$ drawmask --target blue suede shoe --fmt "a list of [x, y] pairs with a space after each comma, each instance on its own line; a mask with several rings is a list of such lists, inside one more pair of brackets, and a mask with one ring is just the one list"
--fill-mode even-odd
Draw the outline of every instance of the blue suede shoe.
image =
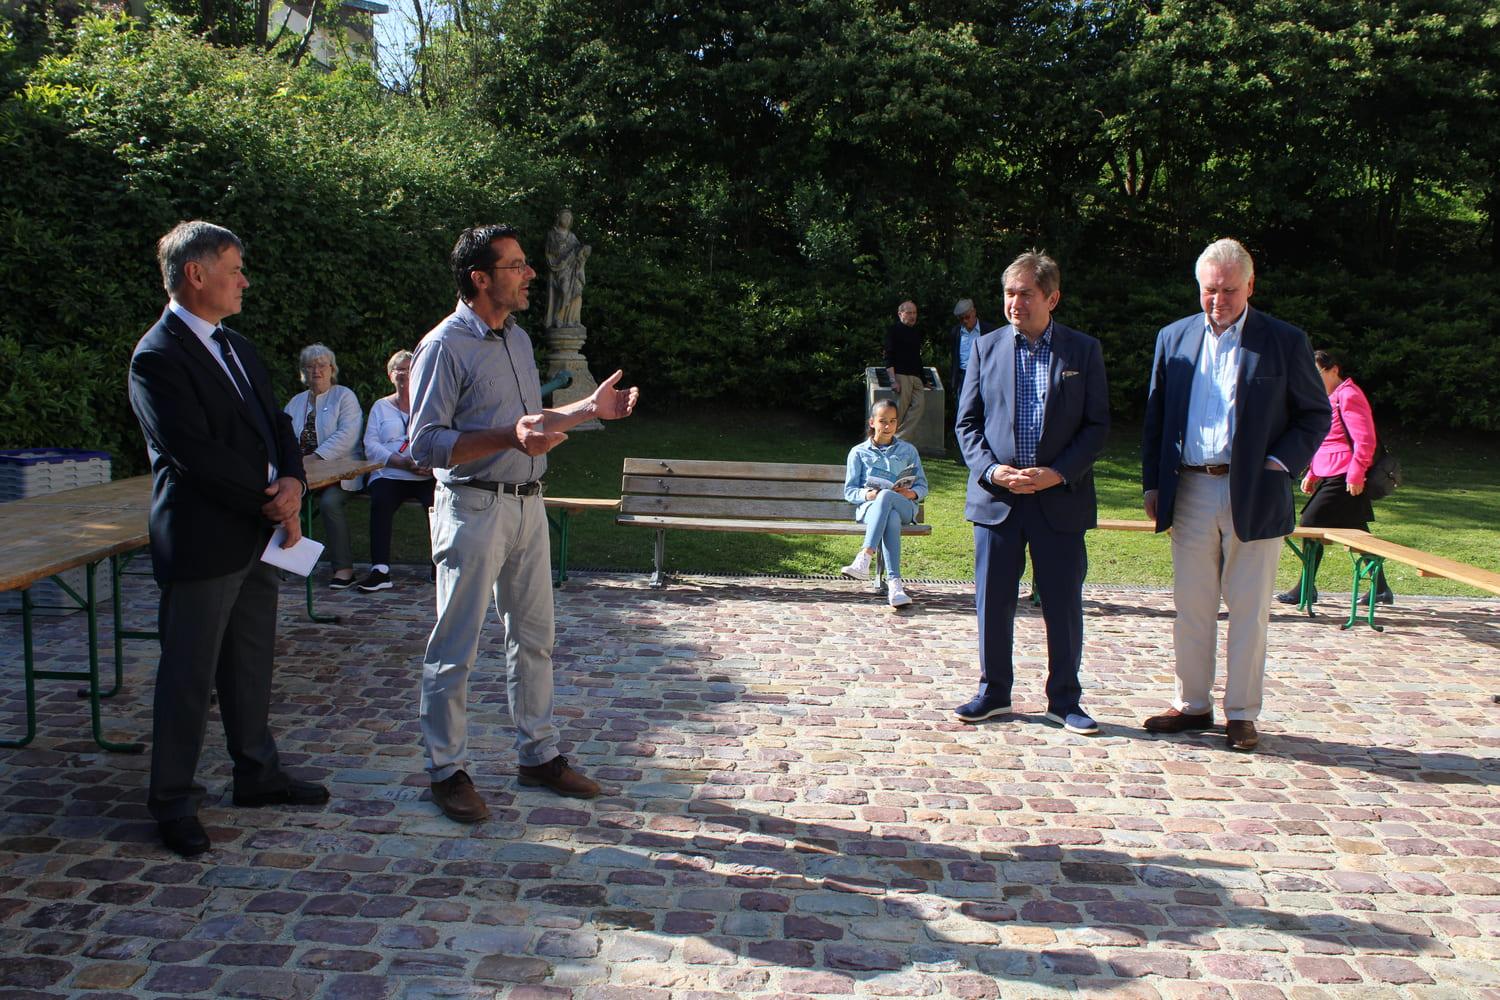
[[1080, 709], [1065, 716], [1049, 711], [1044, 715], [1045, 719], [1058, 725], [1070, 732], [1083, 735], [1093, 735], [1099, 733], [1099, 725], [1090, 717]]
[[1011, 705], [1009, 701], [981, 693], [955, 710], [956, 715], [962, 722], [973, 723], [983, 721], [998, 715], [1011, 713]]

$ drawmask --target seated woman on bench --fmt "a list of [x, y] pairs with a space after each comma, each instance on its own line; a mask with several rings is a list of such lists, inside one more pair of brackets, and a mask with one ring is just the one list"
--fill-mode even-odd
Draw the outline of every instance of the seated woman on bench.
[[[384, 462], [384, 466], [369, 475], [368, 488], [371, 504], [369, 524], [372, 569], [358, 587], [362, 592], [375, 592], [392, 588], [389, 562], [394, 514], [402, 502], [415, 499], [425, 509], [433, 505], [435, 483], [430, 469], [422, 468], [410, 457], [408, 446], [410, 412], [409, 389], [413, 352], [401, 349], [391, 356], [386, 365], [388, 376], [397, 391], [376, 401], [371, 408], [364, 437], [366, 459]], [[435, 567], [429, 575], [435, 576]]]
[[887, 593], [889, 606], [896, 608], [911, 604], [900, 575], [901, 526], [915, 522], [919, 505], [928, 491], [928, 484], [916, 446], [895, 437], [898, 421], [896, 404], [882, 399], [872, 406], [866, 440], [850, 449], [846, 465], [845, 498], [858, 506], [854, 520], [866, 525], [865, 538], [853, 561], [841, 570], [844, 575], [855, 579], [868, 580], [871, 560], [880, 549], [888, 576]]
[[[338, 368], [334, 352], [322, 343], [313, 343], [300, 352], [298, 364], [302, 382], [309, 388], [292, 397], [284, 409], [291, 419], [303, 455], [329, 461], [357, 457], [364, 414], [355, 393], [337, 382]], [[358, 491], [362, 484], [360, 477], [323, 488], [319, 493], [328, 554], [334, 570], [329, 585], [332, 589], [343, 590], [355, 585], [354, 571], [344, 504], [344, 491]]]

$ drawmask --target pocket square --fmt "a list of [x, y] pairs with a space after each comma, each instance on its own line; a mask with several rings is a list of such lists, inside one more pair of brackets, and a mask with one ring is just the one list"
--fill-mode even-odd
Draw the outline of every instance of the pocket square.
[[1066, 370], [1061, 373], [1061, 378], [1067, 378], [1077, 376], [1081, 373], [1076, 370]]

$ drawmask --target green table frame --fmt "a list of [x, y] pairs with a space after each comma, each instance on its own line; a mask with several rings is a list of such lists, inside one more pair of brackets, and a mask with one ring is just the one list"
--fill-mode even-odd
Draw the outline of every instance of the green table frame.
[[82, 609], [86, 615], [89, 670], [40, 670], [36, 668], [33, 632], [35, 604], [29, 587], [20, 591], [24, 666], [24, 680], [27, 724], [25, 736], [19, 739], [0, 739], [0, 747], [19, 748], [29, 745], [37, 734], [36, 685], [37, 679], [83, 681], [88, 685], [77, 692], [80, 697], [88, 697], [90, 704], [92, 736], [97, 745], [107, 751], [138, 754], [143, 752], [145, 744], [138, 742], [116, 742], [106, 738], [102, 732], [101, 701], [119, 693], [123, 686], [123, 643], [125, 639], [158, 638], [158, 633], [123, 629], [120, 585], [124, 567], [133, 554], [109, 556], [114, 623], [114, 682], [107, 691], [101, 687], [98, 629], [98, 602], [96, 590], [96, 573], [99, 561], [83, 564], [85, 582], [82, 596], [59, 575], [50, 577], [73, 603], [73, 607], [63, 606], [69, 610]]

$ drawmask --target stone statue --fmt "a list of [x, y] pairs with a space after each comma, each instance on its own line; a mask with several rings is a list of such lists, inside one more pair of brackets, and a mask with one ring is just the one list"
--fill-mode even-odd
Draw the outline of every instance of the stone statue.
[[[585, 266], [591, 251], [572, 231], [573, 215], [569, 207], [565, 206], [557, 212], [556, 222], [545, 241], [545, 255], [548, 266], [548, 295], [546, 325], [546, 337], [549, 380], [567, 372], [572, 378], [571, 385], [554, 390], [551, 405], [560, 406], [591, 396], [597, 384], [590, 372], [582, 349], [588, 333], [580, 320], [582, 291], [585, 283]], [[603, 426], [597, 419], [575, 425], [574, 431], [601, 430]]]
[[591, 250], [590, 246], [582, 244], [576, 234], [571, 231], [573, 216], [569, 207], [565, 206], [557, 213], [556, 222], [546, 239], [545, 254], [549, 266], [548, 287], [548, 306], [546, 326], [550, 328], [560, 328], [580, 325], [582, 291], [585, 283], [585, 265]]

